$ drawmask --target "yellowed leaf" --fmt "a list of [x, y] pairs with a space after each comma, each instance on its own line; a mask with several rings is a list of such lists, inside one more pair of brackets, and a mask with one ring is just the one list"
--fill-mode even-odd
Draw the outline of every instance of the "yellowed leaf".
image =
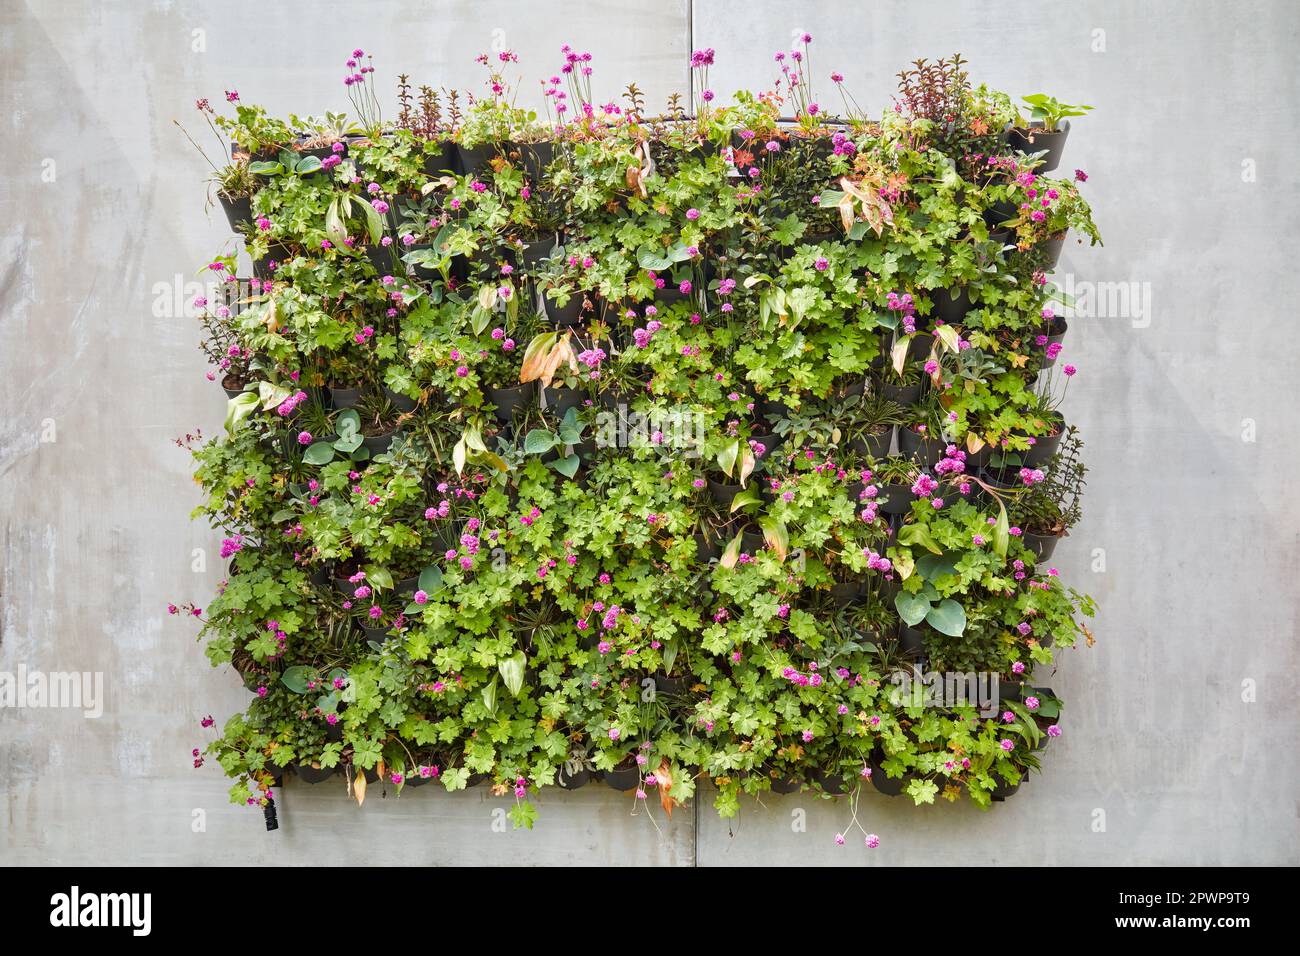
[[655, 773], [661, 804], [669, 818], [678, 801], [670, 795], [669, 791], [674, 782], [670, 764], [666, 758], [662, 758], [660, 764]]
[[359, 772], [354, 775], [353, 794], [359, 807], [362, 806], [366, 795], [367, 783], [364, 772]]

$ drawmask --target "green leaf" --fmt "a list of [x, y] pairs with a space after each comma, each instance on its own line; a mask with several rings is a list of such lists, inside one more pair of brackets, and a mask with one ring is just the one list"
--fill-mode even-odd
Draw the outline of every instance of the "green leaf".
[[306, 665], [296, 665], [288, 668], [281, 674], [281, 682], [295, 694], [307, 694], [309, 689], [308, 682], [314, 673], [314, 669]]
[[308, 465], [319, 466], [326, 465], [334, 459], [335, 449], [330, 443], [322, 441], [316, 441], [308, 448], [303, 457], [303, 461]]
[[483, 704], [490, 714], [495, 715], [497, 707], [498, 677], [494, 676], [490, 682], [482, 689], [481, 696]]
[[643, 247], [638, 253], [638, 264], [643, 269], [657, 272], [669, 269], [673, 262], [671, 258], [650, 247]]
[[531, 802], [524, 800], [515, 803], [508, 812], [508, 816], [512, 823], [514, 829], [524, 828], [532, 830], [535, 822], [538, 817], [538, 812]]
[[909, 524], [900, 529], [898, 533], [898, 540], [900, 544], [909, 546], [915, 544], [925, 548], [934, 554], [941, 554], [942, 550], [934, 540], [927, 527], [921, 525]]
[[346, 438], [361, 432], [361, 421], [359, 413], [354, 409], [349, 408], [340, 412], [336, 420], [335, 428], [340, 438]]
[[249, 172], [255, 175], [269, 176], [283, 174], [284, 168], [279, 162], [271, 161], [254, 161], [249, 164]]
[[298, 160], [295, 166], [295, 172], [300, 175], [307, 175], [319, 171], [322, 167], [322, 162], [320, 158], [313, 155], [304, 156]]
[[999, 499], [999, 514], [994, 529], [993, 538], [994, 550], [1000, 557], [1005, 558], [1009, 547], [1009, 519], [1004, 505]]
[[498, 662], [498, 670], [507, 689], [513, 696], [518, 696], [523, 686], [527, 661], [526, 654], [522, 650]]
[[357, 201], [361, 206], [366, 217], [370, 243], [375, 244], [379, 243], [383, 232], [382, 222], [379, 214], [368, 200], [359, 197]]
[[373, 588], [381, 590], [392, 590], [394, 586], [394, 581], [391, 572], [385, 568], [370, 566], [365, 567], [366, 577], [366, 583], [370, 584]]
[[962, 556], [961, 552], [945, 552], [941, 554], [924, 554], [916, 561], [916, 568], [925, 580], [933, 582], [941, 577], [955, 574], [957, 564]]
[[527, 433], [524, 443], [524, 451], [528, 454], [542, 454], [553, 448], [559, 440], [555, 434], [544, 428], [534, 428]]
[[257, 410], [259, 402], [257, 393], [246, 391], [230, 399], [227, 404], [227, 413], [225, 421], [225, 429], [229, 434], [233, 434], [240, 424]]
[[428, 566], [420, 573], [417, 588], [431, 595], [442, 589], [443, 585], [443, 575], [441, 569], [436, 566]]
[[963, 632], [966, 625], [966, 616], [963, 608], [957, 601], [950, 599], [944, 599], [929, 610], [925, 617], [928, 624], [941, 633], [951, 637], [959, 637]]
[[929, 602], [919, 595], [914, 595], [901, 590], [895, 597], [895, 606], [901, 618], [910, 626], [914, 626], [924, 620], [931, 607]]
[[566, 457], [560, 458], [550, 463], [553, 469], [567, 478], [572, 479], [575, 475], [580, 465], [580, 459], [578, 455], [574, 454]]

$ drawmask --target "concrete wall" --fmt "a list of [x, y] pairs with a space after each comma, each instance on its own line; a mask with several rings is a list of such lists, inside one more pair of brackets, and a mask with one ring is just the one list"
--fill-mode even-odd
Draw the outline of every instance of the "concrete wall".
[[[10, 0], [0, 15], [0, 520], [0, 673], [28, 669], [103, 672], [106, 705], [98, 720], [67, 710], [0, 710], [0, 863], [293, 863], [1015, 864], [1298, 863], [1299, 778], [1290, 743], [1297, 725], [1297, 447], [1292, 400], [1298, 354], [1287, 307], [1300, 291], [1291, 263], [1300, 228], [1298, 8], [1287, 0], [1232, 3], [1095, 1], [988, 4], [973, 0], [800, 3], [648, 0], [551, 5], [475, 0], [304, 4]], [[915, 56], [964, 52], [976, 78], [1018, 94], [1044, 90], [1098, 107], [1072, 134], [1065, 163], [1085, 169], [1105, 249], [1067, 251], [1058, 274], [1073, 283], [1138, 283], [1130, 307], [1072, 321], [1065, 359], [1078, 366], [1066, 411], [1083, 429], [1092, 473], [1085, 520], [1056, 555], [1064, 577], [1100, 600], [1097, 646], [1067, 654], [1051, 684], [1066, 697], [1065, 733], [1046, 758], [1047, 772], [988, 814], [963, 806], [919, 809], [872, 794], [862, 799], [858, 818], [883, 839], [879, 850], [832, 845], [850, 817], [847, 803], [777, 796], [724, 823], [702, 799], [667, 822], [603, 787], [545, 797], [535, 832], [495, 832], [496, 801], [480, 790], [452, 796], [429, 788], [355, 807], [339, 791], [291, 785], [281, 800], [281, 831], [266, 835], [256, 814], [227, 805], [220, 770], [188, 766], [204, 714], [225, 718], [245, 695], [232, 672], [207, 669], [187, 623], [166, 617], [166, 602], [209, 597], [219, 570], [191, 571], [193, 548], [214, 559], [218, 538], [186, 517], [198, 498], [174, 435], [220, 427], [222, 395], [204, 379], [193, 320], [156, 301], [155, 284], [176, 287], [229, 238], [221, 214], [205, 216], [200, 181], [207, 170], [170, 122], [230, 87], [276, 111], [344, 109], [340, 62], [355, 45], [376, 52], [382, 82], [405, 70], [419, 82], [476, 85], [474, 54], [495, 44], [517, 49], [528, 82], [555, 69], [562, 41], [594, 52], [598, 95], [611, 98], [634, 78], [654, 105], [684, 86], [688, 47], [716, 47], [715, 90], [770, 81], [773, 52], [804, 28], [814, 34], [813, 67], [826, 105], [837, 107], [827, 73], [839, 69], [869, 112], [886, 105], [896, 71]], [[194, 810], [206, 810], [206, 832], [191, 832]]]

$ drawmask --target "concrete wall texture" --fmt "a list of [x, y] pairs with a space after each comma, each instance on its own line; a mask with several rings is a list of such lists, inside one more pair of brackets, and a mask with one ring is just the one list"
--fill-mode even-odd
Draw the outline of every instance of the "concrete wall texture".
[[[3, 1], [0, 12], [0, 474], [0, 669], [103, 672], [105, 705], [98, 720], [70, 710], [0, 709], [0, 863], [152, 863], [1011, 864], [1300, 863], [1300, 774], [1290, 746], [1297, 726], [1297, 435], [1291, 399], [1300, 368], [1283, 308], [1300, 293], [1292, 261], [1300, 227], [1300, 138], [1292, 115], [1300, 94], [1300, 8], [1289, 0], [1030, 3], [730, 0], [589, 0], [564, 7], [499, 0], [388, 0], [369, 3]], [[1085, 520], [1055, 556], [1065, 578], [1098, 598], [1097, 646], [1067, 654], [1051, 683], [1066, 699], [1065, 734], [1020, 794], [989, 812], [864, 795], [858, 817], [883, 839], [878, 850], [832, 844], [850, 816], [846, 802], [777, 796], [719, 822], [706, 797], [672, 817], [634, 813], [630, 797], [599, 787], [543, 797], [536, 831], [496, 832], [490, 793], [415, 791], [355, 807], [337, 790], [291, 785], [280, 801], [281, 830], [267, 835], [257, 815], [228, 804], [220, 770], [188, 766], [204, 714], [225, 718], [246, 695], [232, 671], [209, 669], [184, 622], [166, 617], [165, 603], [210, 596], [220, 569], [190, 570], [194, 548], [215, 557], [218, 536], [187, 518], [198, 497], [176, 434], [221, 427], [222, 394], [204, 379], [195, 323], [155, 290], [195, 280], [194, 268], [231, 241], [220, 212], [205, 214], [201, 181], [207, 170], [170, 121], [193, 117], [193, 100], [232, 89], [279, 112], [345, 109], [340, 62], [355, 45], [375, 52], [384, 84], [405, 70], [417, 80], [471, 88], [479, 82], [473, 55], [496, 44], [517, 49], [528, 82], [555, 69], [563, 41], [594, 52], [598, 97], [612, 97], [634, 79], [654, 106], [685, 85], [689, 47], [716, 47], [718, 93], [772, 80], [772, 53], [805, 28], [813, 34], [813, 72], [833, 108], [829, 71], [843, 71], [859, 102], [874, 112], [889, 104], [895, 73], [914, 57], [963, 52], [975, 77], [1017, 95], [1042, 90], [1097, 108], [1071, 135], [1065, 165], [1084, 168], [1105, 248], [1068, 250], [1057, 275], [1064, 284], [1132, 283], [1129, 304], [1104, 294], [1073, 325], [1065, 356], [1078, 367], [1066, 411], [1082, 429], [1092, 470]], [[193, 832], [194, 810], [206, 810], [206, 832]]]

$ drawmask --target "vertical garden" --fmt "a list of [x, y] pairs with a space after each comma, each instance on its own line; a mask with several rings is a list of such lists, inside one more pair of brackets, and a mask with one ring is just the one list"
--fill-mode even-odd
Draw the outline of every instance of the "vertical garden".
[[217, 593], [169, 609], [196, 618], [209, 661], [234, 667], [253, 696], [205, 750], [234, 780], [232, 800], [264, 807], [286, 773], [363, 798], [369, 788], [490, 786], [514, 799], [514, 824], [533, 826], [537, 791], [600, 781], [671, 811], [705, 783], [719, 814], [735, 814], [742, 795], [805, 788], [834, 795], [872, 788], [920, 803], [964, 799], [989, 807], [1049, 763], [1064, 704], [1046, 685], [1058, 652], [1090, 637], [1092, 602], [1057, 575], [1052, 554], [1081, 514], [1082, 442], [1059, 405], [1075, 369], [1062, 352], [1068, 330], [1048, 277], [1067, 242], [1100, 240], [1079, 188], [1086, 175], [1061, 163], [1076, 108], [1039, 94], [1020, 99], [973, 83], [960, 56], [903, 68], [894, 100], [873, 113], [859, 107], [837, 74], [811, 75], [805, 42], [778, 57], [773, 89], [716, 98], [708, 82], [713, 50], [693, 53], [694, 105], [648, 106], [635, 86], [608, 102], [593, 97], [591, 55], [565, 48], [543, 83], [543, 114], [516, 106], [519, 66], [510, 51], [482, 56], [483, 86], [461, 93], [402, 77], [382, 84], [363, 50], [342, 59], [348, 113], [276, 118], [229, 90], [187, 133], [214, 159], [210, 190], [238, 237], [207, 263], [201, 345], [229, 402], [220, 434], [184, 436], [203, 496], [194, 516], [221, 530], [228, 571]]

